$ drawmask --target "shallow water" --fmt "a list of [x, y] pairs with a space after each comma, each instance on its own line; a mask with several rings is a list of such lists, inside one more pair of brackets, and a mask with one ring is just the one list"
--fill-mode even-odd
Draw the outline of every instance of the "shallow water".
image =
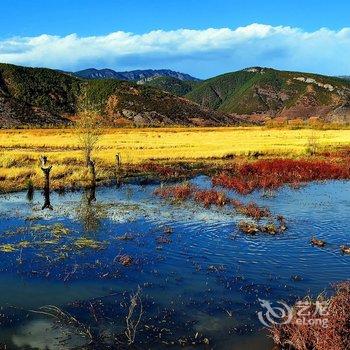
[[[203, 345], [198, 348], [264, 350], [273, 347], [256, 315], [261, 309], [258, 298], [274, 301], [283, 300], [290, 304], [307, 293], [317, 295], [333, 282], [350, 278], [350, 257], [340, 254], [339, 245], [350, 243], [348, 227], [350, 204], [350, 182], [333, 181], [310, 184], [297, 190], [286, 187], [268, 197], [258, 192], [243, 197], [228, 191], [230, 196], [246, 202], [253, 201], [269, 207], [274, 214], [282, 214], [287, 218], [288, 229], [284, 234], [276, 236], [265, 235], [247, 236], [237, 231], [237, 224], [243, 217], [234, 213], [231, 207], [206, 209], [193, 203], [172, 204], [153, 195], [156, 185], [127, 184], [119, 188], [105, 187], [96, 189], [96, 201], [91, 201], [91, 193], [84, 191], [63, 194], [51, 193], [52, 210], [42, 210], [43, 201], [42, 194], [38, 191], [30, 201], [24, 192], [0, 196], [0, 248], [6, 251], [0, 252], [0, 283], [2, 287], [0, 295], [0, 343], [6, 344], [8, 349], [71, 349], [87, 342], [71, 324], [56, 324], [51, 317], [33, 312], [45, 305], [54, 305], [61, 308], [100, 334], [123, 333], [131, 295], [140, 285], [144, 311], [136, 339], [139, 348], [163, 349], [166, 343], [176, 343], [171, 348], [179, 348], [179, 338], [209, 338], [210, 346]], [[322, 249], [310, 246], [309, 239], [314, 235], [327, 241], [328, 245]], [[199, 177], [191, 181], [202, 187], [211, 187], [210, 181], [205, 177]], [[125, 267], [119, 261], [120, 255], [130, 255], [133, 260], [132, 266]], [[80, 238], [95, 246], [77, 246]], [[299, 275], [302, 280], [292, 280], [293, 275]], [[186, 343], [188, 349], [196, 347]]]

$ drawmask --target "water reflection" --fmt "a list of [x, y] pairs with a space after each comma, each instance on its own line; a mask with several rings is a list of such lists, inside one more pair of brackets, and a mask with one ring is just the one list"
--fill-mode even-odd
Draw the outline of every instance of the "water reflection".
[[30, 204], [33, 200], [34, 196], [34, 190], [33, 186], [29, 186], [27, 192], [26, 197], [29, 203], [30, 201]]
[[91, 232], [97, 232], [101, 225], [101, 220], [103, 217], [103, 211], [98, 204], [96, 200], [96, 187], [91, 187], [86, 189], [85, 189], [83, 193], [80, 201], [76, 210], [77, 219], [81, 222], [83, 226], [83, 230], [88, 233]]
[[42, 207], [42, 210], [46, 209], [53, 210], [53, 208], [51, 204], [50, 197], [50, 191], [49, 187], [45, 187], [43, 193], [44, 203]]

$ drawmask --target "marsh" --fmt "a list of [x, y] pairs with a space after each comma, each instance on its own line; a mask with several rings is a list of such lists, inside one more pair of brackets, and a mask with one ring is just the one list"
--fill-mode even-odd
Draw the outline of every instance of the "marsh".
[[[225, 189], [227, 197], [246, 203], [253, 201], [260, 206], [267, 207], [275, 215], [281, 214], [286, 218], [288, 230], [280, 235], [263, 234], [248, 236], [238, 230], [239, 222], [247, 217], [228, 206], [204, 206], [191, 200], [178, 203], [166, 200], [154, 194], [160, 183], [145, 184], [131, 183], [118, 187], [98, 187], [91, 202], [91, 194], [85, 190], [61, 193], [52, 192], [50, 199], [52, 210], [42, 209], [45, 198], [40, 191], [35, 191], [32, 198], [28, 199], [25, 191], [0, 196], [0, 253], [1, 257], [0, 282], [3, 288], [0, 297], [1, 313], [0, 343], [7, 345], [7, 349], [50, 349], [97, 348], [106, 349], [123, 345], [126, 323], [132, 295], [139, 289], [143, 310], [133, 347], [159, 349], [166, 347], [176, 348], [231, 349], [238, 345], [240, 349], [272, 349], [273, 345], [256, 316], [261, 309], [258, 299], [283, 300], [290, 305], [306, 294], [317, 295], [334, 282], [348, 279], [350, 275], [349, 256], [342, 254], [339, 247], [349, 243], [348, 232], [349, 195], [350, 185], [348, 181], [313, 182], [297, 189], [284, 186], [269, 196], [258, 190], [244, 196]], [[50, 305], [54, 306], [79, 323], [59, 321], [51, 314], [40, 313], [41, 307]], [[204, 190], [212, 187], [210, 177], [199, 176], [191, 179], [190, 184]], [[309, 242], [313, 234], [329, 243], [325, 248], [312, 247]], [[90, 329], [91, 339], [83, 330]], [[137, 304], [134, 317], [140, 311]], [[131, 259], [124, 265], [126, 257]]]

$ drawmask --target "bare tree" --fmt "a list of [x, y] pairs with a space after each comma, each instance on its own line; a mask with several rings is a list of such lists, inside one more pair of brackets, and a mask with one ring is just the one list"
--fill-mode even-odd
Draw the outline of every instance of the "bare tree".
[[77, 130], [78, 130], [79, 142], [82, 148], [84, 154], [85, 164], [89, 171], [91, 178], [91, 187], [96, 187], [96, 180], [95, 163], [92, 159], [92, 153], [96, 146], [100, 138], [101, 132], [101, 120], [99, 115], [96, 111], [88, 110], [84, 110], [79, 114], [79, 118], [76, 124]]
[[79, 118], [76, 123], [77, 128], [79, 137], [79, 142], [83, 150], [84, 154], [85, 163], [88, 168], [91, 165], [92, 159], [91, 160], [92, 153], [96, 146], [100, 138], [101, 132], [100, 128], [101, 126], [101, 121], [100, 117], [97, 112], [93, 111], [85, 110], [79, 114]]

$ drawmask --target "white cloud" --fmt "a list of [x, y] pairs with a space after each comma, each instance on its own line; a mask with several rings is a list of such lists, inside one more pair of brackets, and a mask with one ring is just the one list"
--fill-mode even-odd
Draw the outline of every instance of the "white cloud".
[[223, 28], [210, 28], [202, 30], [181, 29], [172, 31], [155, 30], [141, 35], [120, 31], [101, 36], [80, 37], [74, 33], [63, 37], [45, 34], [35, 37], [14, 37], [0, 41], [0, 61], [10, 63], [33, 66], [41, 66], [69, 70], [83, 69], [91, 66], [99, 68], [108, 67], [120, 70], [144, 68], [170, 68], [188, 72], [200, 76], [208, 76], [253, 65], [270, 66], [282, 69], [311, 71], [329, 74], [343, 74], [350, 73], [350, 28], [344, 28], [338, 31], [322, 28], [313, 32], [307, 32], [300, 29], [286, 26], [274, 26], [259, 24], [253, 24], [235, 29]]

